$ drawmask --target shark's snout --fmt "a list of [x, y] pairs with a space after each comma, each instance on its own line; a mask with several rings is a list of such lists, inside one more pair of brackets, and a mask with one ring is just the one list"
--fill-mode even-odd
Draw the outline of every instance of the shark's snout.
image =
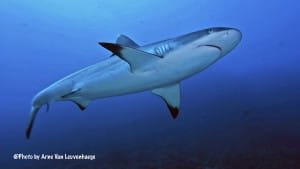
[[222, 53], [223, 57], [225, 55], [235, 48], [240, 42], [242, 38], [242, 34], [241, 31], [235, 28], [214, 28], [210, 30], [207, 31], [211, 34], [211, 44], [219, 47], [222, 49]]
[[226, 36], [230, 36], [229, 38], [233, 41], [233, 45], [235, 45], [239, 44], [242, 38], [242, 34], [241, 31], [235, 28], [230, 28], [232, 29], [227, 30], [226, 34], [228, 35]]
[[196, 47], [197, 46], [206, 46], [213, 47], [221, 51], [221, 55], [223, 56], [230, 52], [233, 49], [238, 45], [242, 38], [242, 34], [241, 31], [235, 28], [223, 27], [212, 27], [214, 28], [210, 28], [184, 35], [180, 37], [175, 39], [175, 40], [178, 44], [183, 45], [191, 43], [194, 43]]

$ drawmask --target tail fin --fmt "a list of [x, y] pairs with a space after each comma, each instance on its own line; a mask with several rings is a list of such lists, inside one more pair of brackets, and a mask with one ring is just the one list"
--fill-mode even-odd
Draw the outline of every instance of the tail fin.
[[34, 122], [36, 115], [40, 108], [41, 107], [32, 107], [31, 110], [30, 118], [28, 124], [27, 128], [26, 129], [26, 138], [29, 139], [30, 137], [31, 132]]

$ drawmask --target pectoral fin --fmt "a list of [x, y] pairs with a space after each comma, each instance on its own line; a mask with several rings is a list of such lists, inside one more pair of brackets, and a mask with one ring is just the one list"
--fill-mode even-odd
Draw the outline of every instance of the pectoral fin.
[[152, 90], [153, 93], [161, 97], [165, 102], [166, 103], [171, 114], [174, 119], [177, 118], [178, 114], [179, 114], [180, 102], [180, 86], [177, 82], [177, 84], [172, 85], [160, 88], [159, 88]]
[[151, 63], [152, 63], [160, 59], [161, 59], [160, 56], [148, 53], [138, 49], [136, 49], [129, 47], [122, 46], [118, 44], [108, 43], [99, 43], [100, 45], [109, 50], [114, 54], [118, 56], [129, 64], [132, 72], [136, 72], [143, 71], [143, 67], [144, 68]]

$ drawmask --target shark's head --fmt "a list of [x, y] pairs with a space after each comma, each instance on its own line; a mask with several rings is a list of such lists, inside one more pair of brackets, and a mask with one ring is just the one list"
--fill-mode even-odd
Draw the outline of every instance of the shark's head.
[[180, 43], [181, 44], [185, 44], [194, 43], [198, 46], [209, 46], [218, 48], [222, 53], [222, 57], [228, 53], [238, 45], [242, 38], [242, 34], [238, 29], [232, 28], [219, 27], [215, 27], [215, 28], [204, 29], [204, 30], [194, 32], [177, 38], [176, 41]]

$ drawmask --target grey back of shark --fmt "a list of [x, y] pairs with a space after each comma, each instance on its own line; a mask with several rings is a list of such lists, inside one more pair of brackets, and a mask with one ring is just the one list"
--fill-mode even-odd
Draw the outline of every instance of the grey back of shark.
[[235, 48], [241, 40], [242, 35], [239, 30], [231, 28], [223, 28], [219, 27], [202, 30], [181, 36], [142, 46], [140, 46], [128, 37], [122, 35], [118, 38], [116, 43], [98, 43], [103, 47], [111, 51], [114, 55], [103, 61], [87, 67], [71, 74], [54, 83], [40, 92], [33, 98], [31, 112], [29, 122], [26, 131], [26, 137], [29, 138], [36, 115], [39, 110], [43, 105], [48, 105], [55, 101], [73, 101], [82, 111], [86, 108], [90, 101], [102, 98], [116, 96], [145, 91], [151, 91], [165, 102], [174, 119], [178, 116], [180, 107], [180, 87], [179, 82], [205, 69]]

